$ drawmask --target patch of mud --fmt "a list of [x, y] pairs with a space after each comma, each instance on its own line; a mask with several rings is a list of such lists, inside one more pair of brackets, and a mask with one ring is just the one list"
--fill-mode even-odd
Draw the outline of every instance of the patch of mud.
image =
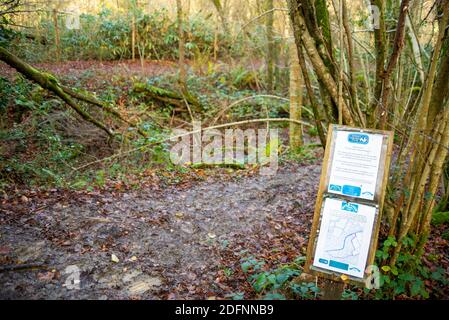
[[[238, 252], [245, 249], [258, 250], [270, 245], [270, 239], [279, 239], [273, 242], [273, 250], [280, 250], [277, 245], [282, 242], [298, 252], [304, 249], [313, 211], [314, 199], [320, 175], [320, 167], [316, 165], [283, 167], [276, 176], [256, 176], [237, 178], [227, 181], [211, 178], [184, 189], [172, 187], [160, 191], [142, 190], [124, 193], [100, 193], [93, 195], [73, 195], [41, 210], [19, 215], [3, 210], [0, 214], [0, 266], [22, 264], [39, 264], [42, 269], [0, 272], [0, 298], [55, 299], [164, 299], [168, 297], [185, 298], [205, 298], [212, 296], [225, 297], [228, 287], [217, 283], [217, 274], [227, 262], [224, 253], [234, 252], [238, 262]], [[78, 266], [80, 290], [67, 288], [67, 282], [73, 274], [67, 273], [66, 268], [71, 265]], [[118, 258], [118, 263], [111, 260], [112, 253]]]

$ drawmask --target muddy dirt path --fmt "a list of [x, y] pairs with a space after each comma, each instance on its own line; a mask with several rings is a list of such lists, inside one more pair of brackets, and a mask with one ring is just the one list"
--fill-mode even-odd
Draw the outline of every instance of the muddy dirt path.
[[[2, 209], [0, 215], [0, 266], [23, 264], [40, 265], [48, 268], [8, 271], [0, 272], [0, 298], [65, 299], [155, 299], [224, 297], [245, 285], [242, 279], [232, 275], [223, 276], [223, 268], [238, 268], [243, 250], [264, 258], [274, 257], [277, 262], [285, 262], [305, 249], [319, 175], [320, 167], [316, 165], [291, 165], [283, 168], [274, 176], [251, 176], [226, 179], [215, 176], [193, 184], [187, 188], [169, 187], [157, 190], [145, 189], [128, 192], [73, 193], [61, 196], [57, 190], [44, 205], [36, 201], [25, 210]], [[64, 286], [69, 276], [77, 276], [74, 267], [80, 270], [80, 289], [71, 289]], [[117, 257], [116, 262], [111, 259], [113, 254]]]

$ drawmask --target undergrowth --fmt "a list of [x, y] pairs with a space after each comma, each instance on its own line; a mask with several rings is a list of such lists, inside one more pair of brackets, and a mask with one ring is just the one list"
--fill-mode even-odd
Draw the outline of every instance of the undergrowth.
[[[180, 172], [188, 169], [173, 165], [169, 159], [169, 138], [172, 126], [184, 125], [191, 120], [187, 112], [174, 111], [174, 105], [159, 103], [133, 91], [133, 82], [144, 81], [156, 86], [177, 90], [178, 77], [177, 73], [167, 73], [153, 78], [112, 76], [110, 81], [96, 80], [94, 72], [88, 71], [81, 77], [75, 78], [69, 74], [62, 79], [82, 91], [89, 82], [99, 88], [96, 92], [97, 98], [130, 115], [139, 115], [139, 127], [147, 134], [147, 138], [138, 136], [133, 129], [115, 128], [122, 134], [113, 140], [109, 139], [100, 131], [79, 119], [77, 115], [67, 109], [61, 101], [44, 90], [19, 76], [12, 79], [0, 78], [0, 108], [2, 122], [0, 129], [0, 188], [4, 190], [12, 187], [27, 186], [77, 188], [99, 188], [113, 181], [132, 182], [144, 173], [152, 170], [172, 172]], [[248, 71], [240, 66], [223, 68], [217, 65], [213, 65], [203, 72], [190, 72], [187, 81], [188, 90], [200, 100], [203, 109], [194, 114], [195, 118], [209, 124], [221, 109], [234, 102], [246, 97], [260, 94], [255, 85], [256, 78], [262, 78], [259, 72]], [[256, 98], [243, 101], [227, 111], [225, 117], [218, 119], [218, 123], [229, 122], [260, 117], [287, 117], [288, 104], [281, 100], [268, 100], [264, 98]], [[125, 156], [106, 160], [112, 155], [125, 152], [136, 148], [140, 149]], [[107, 120], [106, 115], [96, 110], [96, 117]], [[107, 159], [84, 168], [83, 166], [100, 159]]]

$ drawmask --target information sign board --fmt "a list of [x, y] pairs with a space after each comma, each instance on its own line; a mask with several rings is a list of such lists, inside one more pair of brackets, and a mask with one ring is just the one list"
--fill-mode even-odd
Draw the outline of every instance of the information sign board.
[[388, 177], [393, 143], [393, 133], [389, 131], [383, 131], [357, 128], [335, 125], [330, 125], [328, 132], [320, 182], [307, 252], [305, 271], [309, 273], [318, 275], [334, 281], [349, 281], [357, 283], [364, 282], [366, 277], [365, 269], [373, 263], [377, 244], [382, 209]]

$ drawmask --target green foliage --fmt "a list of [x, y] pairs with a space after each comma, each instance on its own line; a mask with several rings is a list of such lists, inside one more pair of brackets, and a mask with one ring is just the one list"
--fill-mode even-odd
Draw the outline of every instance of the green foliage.
[[434, 212], [432, 216], [432, 224], [435, 225], [448, 224], [449, 222], [449, 212]]
[[403, 249], [400, 254], [394, 267], [387, 265], [382, 265], [386, 260], [390, 258], [391, 249], [399, 245], [394, 237], [388, 237], [380, 248], [376, 253], [379, 265], [381, 265], [380, 285], [380, 289], [376, 290], [374, 294], [376, 298], [385, 299], [389, 299], [401, 295], [417, 298], [429, 299], [429, 293], [426, 289], [425, 280], [432, 279], [447, 285], [447, 280], [444, 276], [444, 270], [440, 270], [435, 272], [430, 272], [429, 268], [423, 265], [419, 255], [412, 253], [416, 245], [416, 239], [411, 237], [406, 237], [402, 242]]
[[12, 86], [8, 79], [1, 77], [0, 78], [0, 112], [5, 111], [6, 108], [10, 99], [10, 98], [14, 91]]
[[[125, 132], [120, 139], [109, 146], [105, 146], [104, 138], [89, 125], [84, 123], [59, 100], [55, 99], [39, 87], [20, 77], [14, 80], [0, 78], [0, 112], [5, 114], [5, 123], [0, 129], [1, 156], [0, 161], [1, 186], [19, 184], [49, 186], [60, 186], [78, 189], [89, 188], [101, 188], [109, 185], [114, 180], [128, 181], [128, 175], [137, 175], [149, 168], [158, 167], [171, 172], [183, 173], [187, 168], [174, 166], [169, 159], [168, 142], [160, 143], [170, 135], [164, 127], [164, 123], [169, 121], [173, 113], [173, 105], [152, 105], [145, 96], [132, 90], [134, 80], [117, 76], [108, 81], [100, 80], [101, 89], [95, 93], [96, 98], [115, 107], [116, 102], [125, 97], [129, 111], [141, 114], [139, 127], [148, 134], [148, 139], [137, 136], [134, 129]], [[251, 89], [237, 87], [235, 78], [244, 73], [244, 68], [238, 67], [227, 70], [212, 67], [206, 75], [199, 75], [188, 72], [187, 87], [200, 101], [203, 110], [194, 111], [196, 119], [213, 118], [225, 105], [258, 93]], [[285, 108], [285, 103], [279, 100], [267, 100], [262, 98], [249, 100], [231, 109], [227, 121], [237, 120], [248, 117], [265, 117], [268, 110], [269, 116], [279, 116]], [[103, 158], [113, 152], [118, 145], [123, 149], [141, 148], [140, 152], [135, 152], [125, 157], [103, 162], [79, 172], [73, 169], [93, 160]], [[170, 84], [177, 83], [177, 74], [166, 73], [160, 76], [148, 79], [148, 84], [177, 91], [176, 85], [169, 89]], [[63, 77], [64, 82], [75, 83], [75, 87], [82, 88], [91, 83], [96, 74], [92, 71], [86, 71], [79, 77], [68, 74]], [[175, 183], [181, 179], [177, 174], [169, 177], [161, 177], [162, 182]], [[101, 118], [107, 116], [94, 107], [95, 116]], [[73, 129], [67, 131], [67, 125]], [[181, 117], [189, 115], [177, 114]]]
[[341, 300], [359, 300], [359, 297], [357, 293], [353, 291], [347, 289], [346, 288], [342, 294]]
[[[1, 184], [5, 185], [7, 181], [17, 181], [23, 183], [34, 183], [37, 176], [41, 182], [46, 183], [50, 182], [58, 184], [62, 182], [58, 172], [66, 166], [66, 162], [75, 158], [83, 151], [82, 145], [70, 140], [64, 140], [60, 133], [56, 132], [52, 121], [50, 121], [53, 115], [50, 111], [57, 110], [60, 106], [60, 102], [52, 99], [44, 100], [42, 90], [19, 77], [14, 83], [4, 80], [0, 82], [0, 86], [6, 86], [5, 90], [8, 94], [6, 98], [1, 97], [1, 111], [13, 115], [14, 123], [10, 128], [4, 124], [0, 131], [0, 141], [4, 147], [0, 162]], [[34, 148], [42, 149], [31, 157], [29, 148]], [[22, 123], [24, 118], [28, 118], [26, 122]]]
[[311, 145], [305, 145], [295, 150], [290, 150], [290, 151], [286, 156], [286, 160], [290, 160], [303, 163], [308, 163], [316, 161], [318, 159], [317, 156], [316, 152], [315, 152], [318, 146], [314, 144], [309, 144]]
[[445, 240], [449, 240], [449, 230], [447, 231], [446, 231], [442, 234], [442, 238]]
[[225, 296], [227, 298], [229, 298], [233, 300], [243, 300], [244, 298], [244, 293], [240, 292], [236, 292], [238, 293], [232, 293]]
[[298, 283], [300, 284], [295, 283], [291, 284], [290, 288], [291, 288], [294, 294], [303, 299], [312, 299], [316, 298], [320, 291], [319, 289], [314, 282], [309, 282], [311, 283]]
[[232, 69], [229, 74], [228, 85], [232, 86], [233, 88], [237, 88], [241, 89], [243, 88], [248, 89], [252, 89], [256, 87], [256, 83], [257, 79], [261, 76], [258, 71], [251, 71], [246, 68], [242, 66], [238, 66]]
[[0, 46], [6, 47], [7, 46], [8, 46], [11, 41], [16, 37], [17, 37], [17, 31], [5, 27], [6, 24], [7, 26], [7, 18], [4, 16], [2, 16], [1, 18], [0, 16], [0, 20], [3, 20], [3, 25], [0, 21]]
[[[140, 53], [144, 59], [165, 59], [172, 60], [178, 58], [178, 28], [176, 20], [170, 17], [167, 10], [163, 9], [145, 13], [140, 9], [133, 10], [128, 14], [114, 12], [109, 9], [103, 9], [97, 14], [80, 14], [80, 29], [66, 29], [65, 18], [62, 14], [58, 19], [60, 38], [60, 45], [62, 49], [62, 58], [66, 60], [87, 60], [91, 59], [104, 60], [131, 59], [132, 55], [131, 29], [133, 13], [135, 18], [137, 34], [135, 48], [138, 59]], [[13, 45], [13, 51], [28, 61], [54, 60], [54, 48], [55, 30], [52, 15], [42, 15], [38, 28], [45, 37], [46, 43], [41, 43], [40, 39], [30, 40], [25, 34], [15, 33], [10, 29], [0, 28], [0, 44], [7, 43]], [[185, 25], [186, 38], [186, 58], [193, 58], [199, 53], [210, 55], [214, 51], [215, 27], [212, 21], [199, 15], [195, 15], [188, 20], [189, 24]], [[231, 40], [228, 34], [218, 33], [218, 40], [220, 44], [218, 54], [223, 55], [231, 53], [230, 46]]]
[[288, 298], [293, 298], [310, 299], [315, 298], [319, 291], [315, 283], [297, 283], [293, 280], [303, 272], [301, 266], [304, 262], [304, 257], [298, 257], [293, 263], [282, 265], [279, 267], [272, 270], [266, 270], [266, 264], [264, 260], [259, 260], [250, 255], [251, 256], [246, 256], [241, 259], [241, 267], [243, 272], [248, 275], [248, 280], [250, 283], [256, 294], [260, 295], [263, 299], [272, 300], [284, 300]]
[[315, 126], [313, 127], [309, 127], [307, 131], [309, 135], [313, 137], [317, 137], [319, 133], [318, 134], [318, 130]]

